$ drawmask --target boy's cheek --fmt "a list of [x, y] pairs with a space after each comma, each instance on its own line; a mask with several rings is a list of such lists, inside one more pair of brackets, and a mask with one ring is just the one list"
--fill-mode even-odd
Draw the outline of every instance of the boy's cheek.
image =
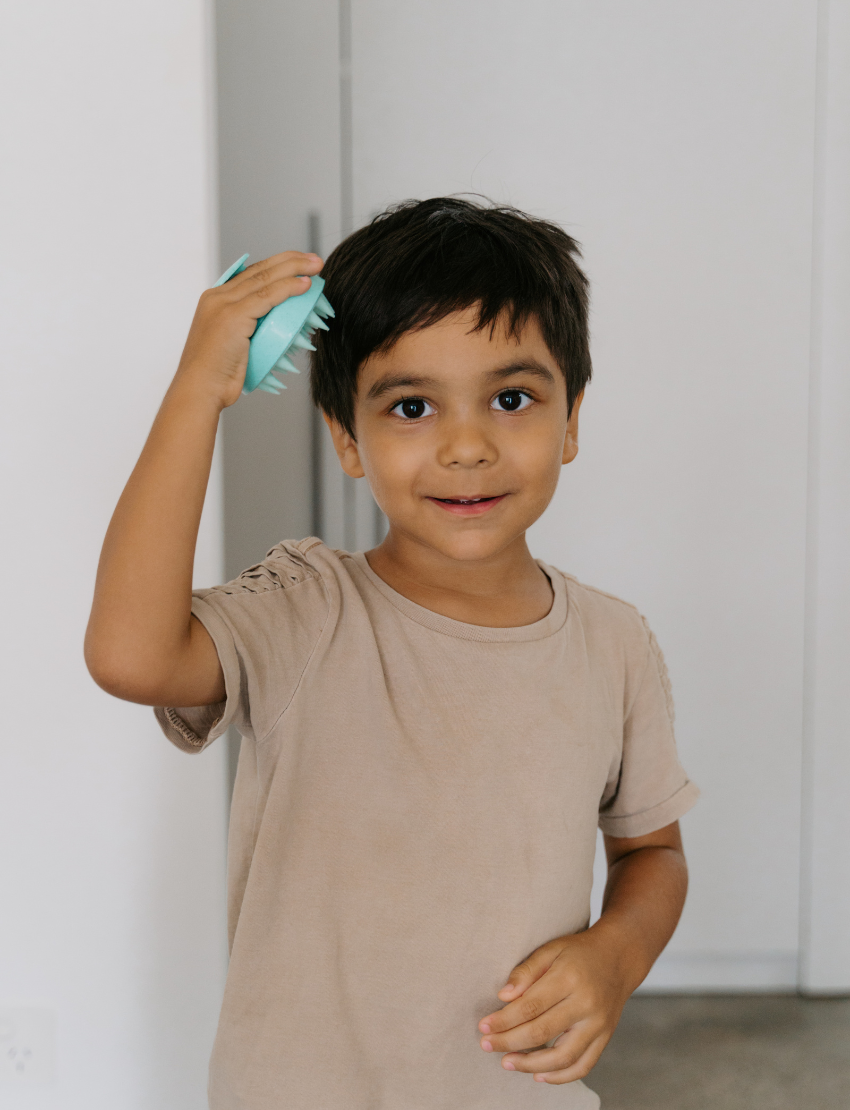
[[392, 518], [394, 513], [409, 512], [414, 502], [419, 499], [416, 491], [424, 486], [422, 462], [413, 451], [394, 449], [390, 444], [382, 451], [379, 444], [370, 444], [361, 454], [368, 482], [376, 500], [388, 517]]
[[374, 494], [399, 502], [413, 498], [419, 490], [426, 490], [430, 474], [432, 485], [435, 467], [433, 446], [427, 443], [424, 436], [392, 434], [394, 430], [376, 429], [366, 420], [358, 444], [361, 461]]

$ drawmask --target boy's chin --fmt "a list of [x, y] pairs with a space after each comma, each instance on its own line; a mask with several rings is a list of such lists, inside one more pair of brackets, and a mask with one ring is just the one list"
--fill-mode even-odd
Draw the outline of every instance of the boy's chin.
[[489, 560], [510, 546], [524, 535], [505, 534], [498, 530], [480, 530], [461, 531], [430, 529], [421, 534], [418, 538], [420, 542], [449, 560], [460, 563], [472, 563]]

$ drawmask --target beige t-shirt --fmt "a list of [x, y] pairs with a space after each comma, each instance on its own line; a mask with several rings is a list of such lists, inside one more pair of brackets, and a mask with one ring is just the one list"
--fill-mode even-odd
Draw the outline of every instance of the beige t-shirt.
[[599, 1098], [583, 1084], [548, 1085], [500, 1067], [501, 1054], [481, 1051], [478, 1021], [502, 1005], [496, 996], [512, 968], [538, 945], [587, 927], [597, 824], [613, 836], [640, 836], [678, 819], [698, 797], [676, 757], [669, 685], [662, 655], [644, 620], [633, 607], [542, 564], [555, 592], [550, 614], [534, 624], [513, 628], [480, 627], [443, 617], [400, 596], [371, 570], [363, 555], [332, 551], [315, 538], [277, 545], [263, 562], [228, 585], [196, 592], [193, 609], [215, 642], [226, 680], [227, 701], [218, 707], [156, 710], [167, 736], [186, 751], [198, 751], [233, 723], [243, 735], [232, 809], [229, 856], [230, 967], [210, 1072], [210, 1106], [224, 1110], [595, 1110]]

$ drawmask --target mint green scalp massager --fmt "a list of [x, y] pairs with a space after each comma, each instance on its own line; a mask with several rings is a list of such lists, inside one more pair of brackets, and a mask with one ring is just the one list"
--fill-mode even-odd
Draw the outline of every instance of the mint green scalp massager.
[[[329, 330], [324, 318], [336, 315], [323, 293], [324, 281], [321, 277], [313, 276], [310, 287], [305, 293], [289, 298], [259, 319], [250, 343], [248, 363], [243, 390], [246, 394], [257, 389], [277, 395], [286, 386], [273, 375], [284, 372], [299, 373], [298, 369], [286, 356], [293, 348], [315, 351], [310, 339], [316, 329]], [[220, 286], [245, 269], [249, 255], [245, 254], [227, 270], [214, 285]]]

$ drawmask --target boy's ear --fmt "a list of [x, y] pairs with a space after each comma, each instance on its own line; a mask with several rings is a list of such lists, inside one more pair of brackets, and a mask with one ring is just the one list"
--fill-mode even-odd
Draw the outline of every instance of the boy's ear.
[[573, 461], [578, 452], [578, 419], [580, 406], [583, 399], [584, 390], [577, 396], [572, 408], [568, 421], [564, 444], [562, 459], [562, 464], [567, 464]]
[[356, 442], [350, 434], [335, 420], [322, 411], [323, 417], [330, 431], [336, 452], [339, 458], [342, 468], [347, 475], [353, 478], [365, 477], [365, 472], [360, 461], [359, 454]]

